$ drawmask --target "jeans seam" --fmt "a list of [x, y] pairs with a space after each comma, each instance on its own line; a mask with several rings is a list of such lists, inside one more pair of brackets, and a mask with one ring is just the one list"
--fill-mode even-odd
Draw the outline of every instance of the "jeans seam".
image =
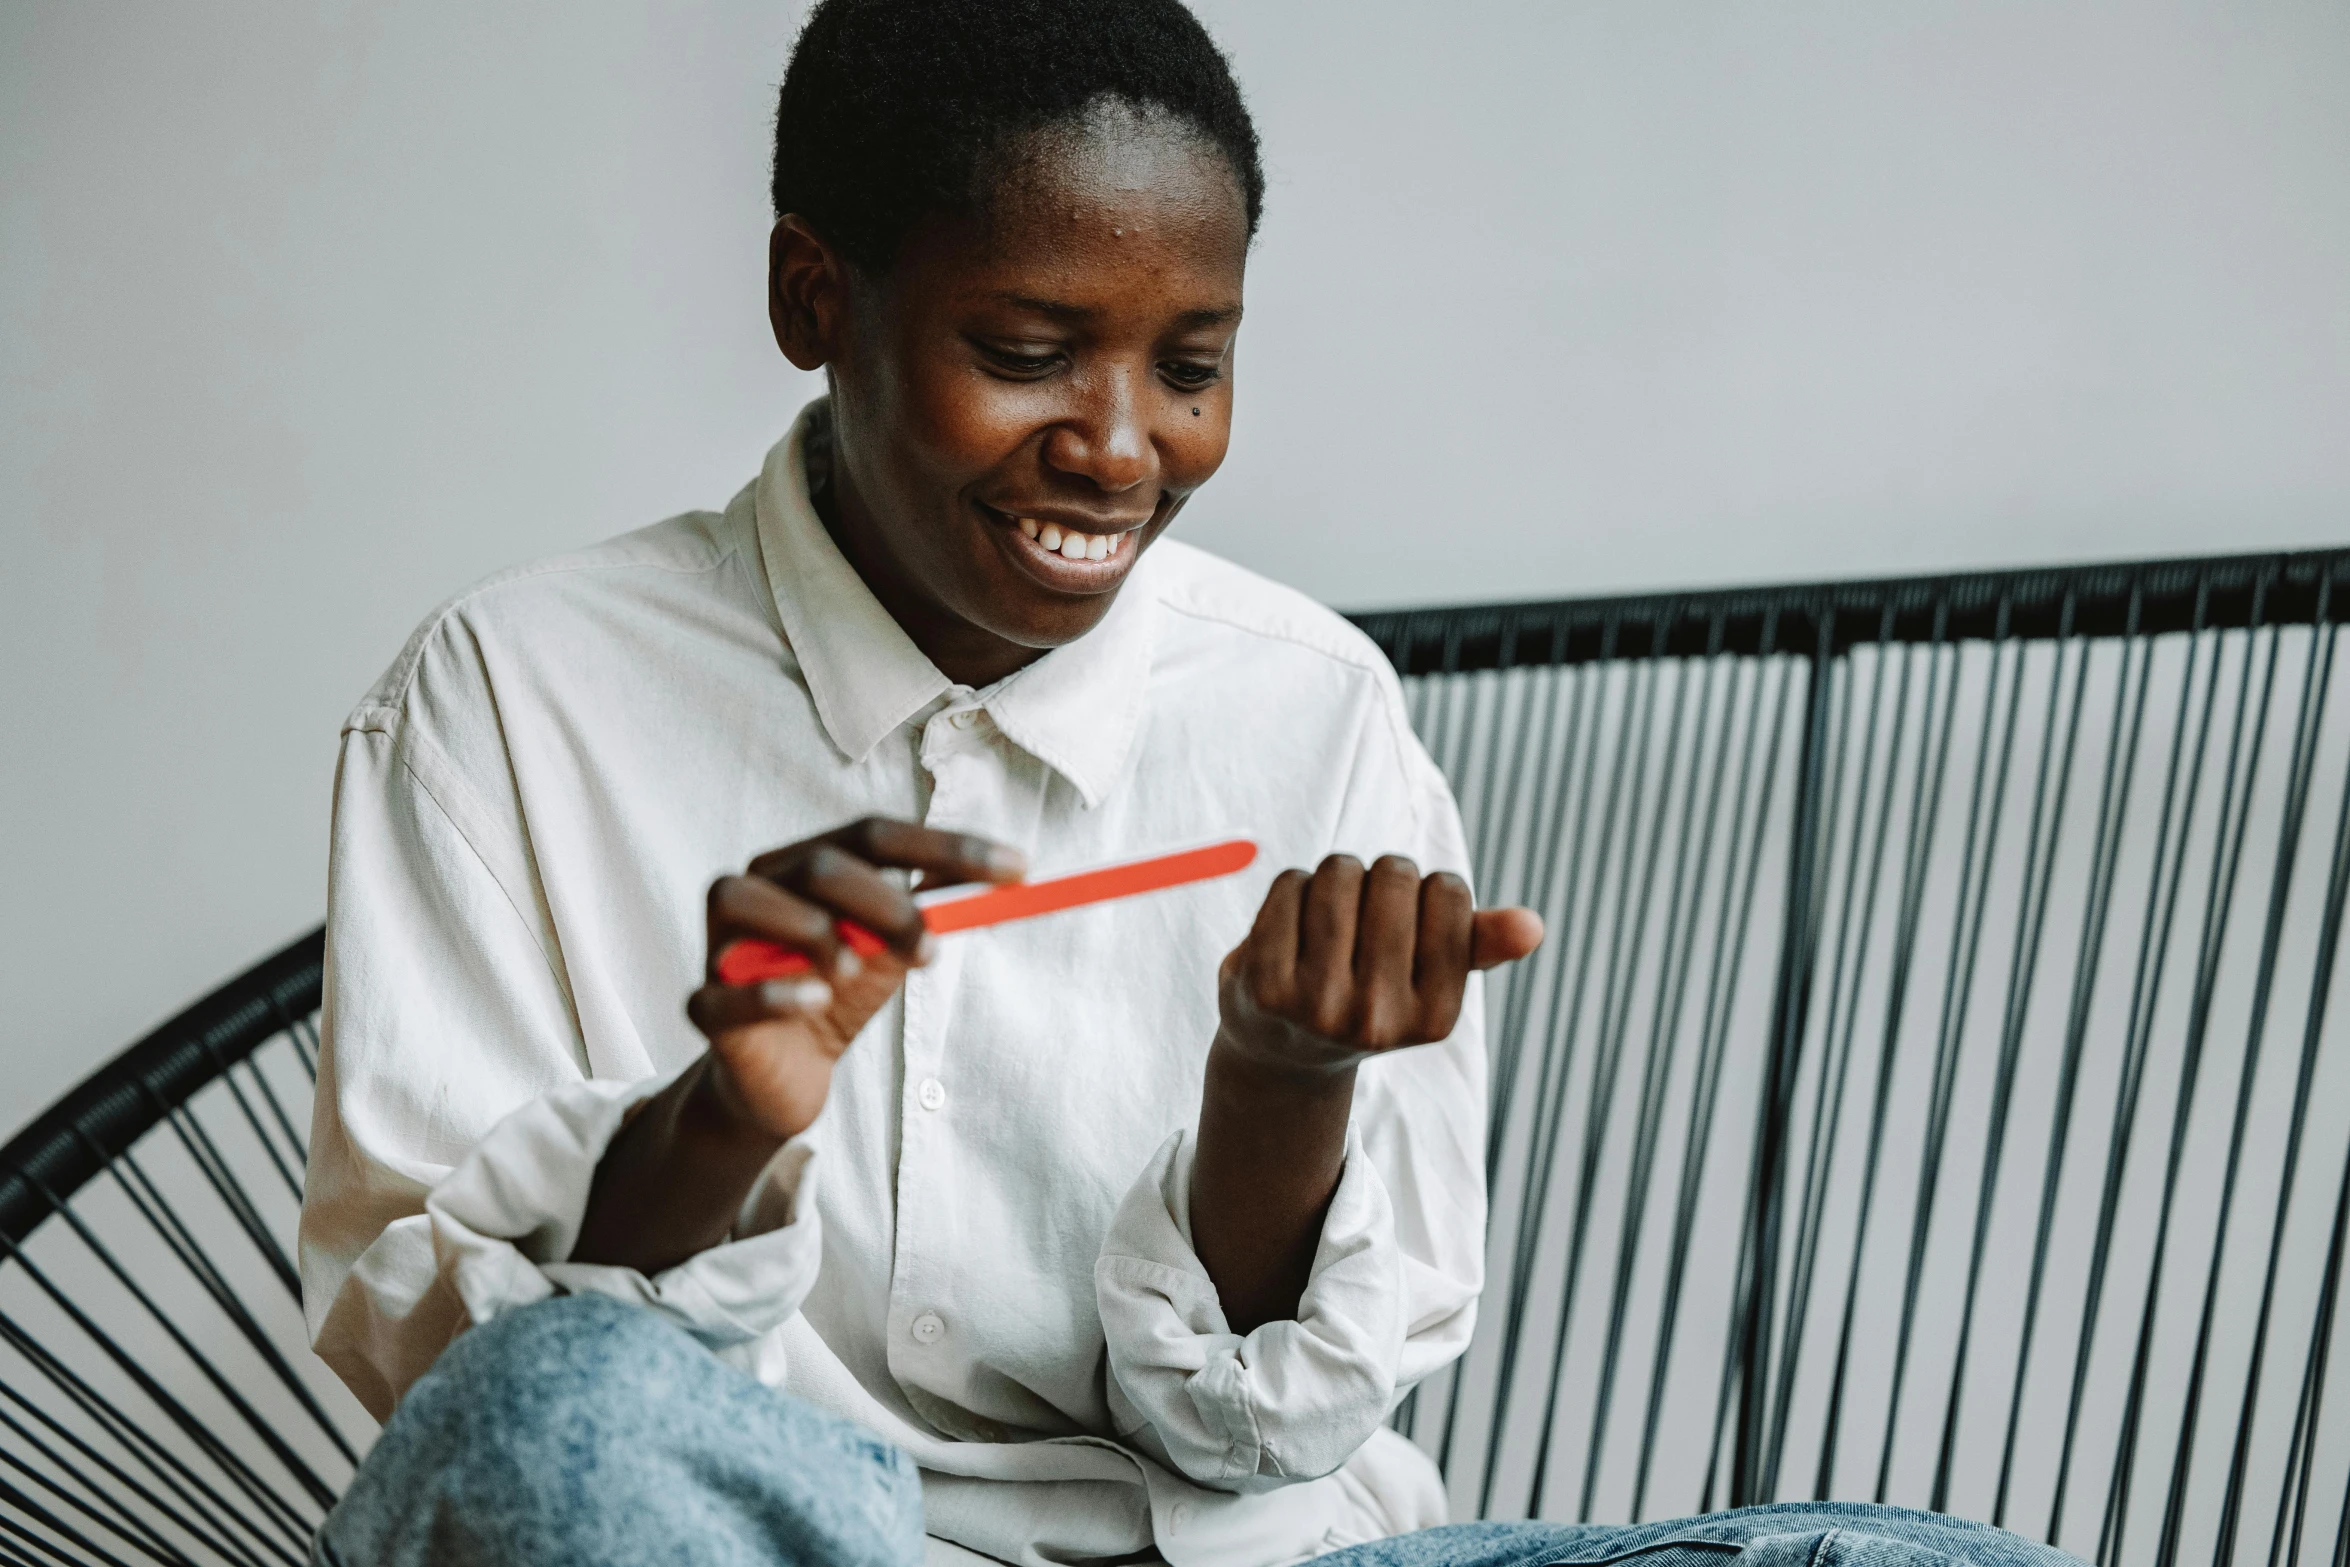
[[1824, 1567], [1830, 1543], [1842, 1532], [1839, 1528], [1830, 1528], [1822, 1533], [1816, 1542], [1807, 1560], [1806, 1567]]
[[1643, 1555], [1668, 1548], [1714, 1551], [1729, 1554], [1742, 1554], [1745, 1548], [1743, 1543], [1709, 1539], [1664, 1539], [1650, 1542], [1603, 1557], [1561, 1557], [1549, 1562], [1545, 1567], [1606, 1567], [1635, 1559]]

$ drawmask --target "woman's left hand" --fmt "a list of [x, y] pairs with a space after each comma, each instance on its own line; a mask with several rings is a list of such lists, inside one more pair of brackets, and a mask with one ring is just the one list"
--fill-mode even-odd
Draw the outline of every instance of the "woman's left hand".
[[1259, 1070], [1314, 1075], [1343, 1071], [1374, 1055], [1449, 1038], [1459, 1017], [1468, 974], [1527, 956], [1543, 939], [1543, 922], [1536, 912], [1519, 906], [1476, 910], [1465, 880], [1446, 871], [1422, 877], [1413, 860], [1386, 856], [1367, 869], [1351, 856], [1332, 855], [1312, 873], [1291, 869], [1274, 880], [1249, 936], [1222, 961], [1218, 1047]]
[[1543, 939], [1542, 919], [1525, 908], [1475, 909], [1466, 882], [1447, 872], [1424, 877], [1411, 859], [1389, 855], [1369, 868], [1342, 854], [1327, 859], [1312, 873], [1288, 870], [1273, 882], [1250, 935], [1224, 959], [1220, 973], [1220, 1025], [1206, 1065], [1190, 1202], [1193, 1247], [1219, 1293], [1230, 1331], [1246, 1334], [1262, 1323], [1294, 1316], [1307, 1285], [1323, 1220], [1343, 1166], [1356, 1067], [1381, 1054], [1447, 1039], [1458, 1022], [1469, 974], [1528, 955]]

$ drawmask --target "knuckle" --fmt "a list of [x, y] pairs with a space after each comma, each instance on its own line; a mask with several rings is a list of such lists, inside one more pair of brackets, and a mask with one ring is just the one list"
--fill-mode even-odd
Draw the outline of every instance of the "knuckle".
[[776, 911], [777, 918], [773, 922], [782, 927], [793, 939], [812, 945], [829, 948], [836, 940], [832, 921], [821, 910], [796, 900], [780, 904]]
[[1381, 856], [1372, 869], [1374, 874], [1394, 878], [1407, 877], [1416, 880], [1419, 875], [1417, 863], [1407, 856], [1395, 854]]
[[905, 858], [923, 830], [910, 824], [885, 816], [871, 815], [856, 821], [849, 833], [843, 836], [845, 847], [864, 860], [876, 864], [893, 862]]
[[1325, 857], [1320, 864], [1317, 874], [1321, 874], [1345, 877], [1355, 877], [1364, 874], [1362, 862], [1351, 854], [1334, 853]]
[[717, 1034], [731, 1026], [725, 989], [716, 985], [708, 985], [694, 992], [687, 1000], [686, 1011], [688, 1019], [697, 1030], [706, 1034]]
[[837, 879], [862, 863], [858, 856], [832, 844], [818, 845], [796, 868], [795, 883], [803, 885]]
[[1423, 1042], [1433, 1043], [1450, 1037], [1457, 1024], [1461, 1009], [1461, 995], [1457, 989], [1432, 1002], [1424, 1008], [1419, 1031]]
[[714, 917], [729, 918], [739, 916], [752, 887], [748, 878], [737, 876], [726, 876], [711, 883], [707, 897], [707, 908]]

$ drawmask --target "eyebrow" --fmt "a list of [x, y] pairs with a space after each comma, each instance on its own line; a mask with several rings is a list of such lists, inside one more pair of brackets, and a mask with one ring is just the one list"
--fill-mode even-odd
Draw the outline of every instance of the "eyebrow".
[[[995, 296], [1000, 302], [1061, 320], [1081, 321], [1094, 314], [1091, 310], [1074, 304], [1011, 292], [1001, 292]], [[1212, 327], [1238, 319], [1242, 308], [1234, 305], [1223, 307], [1204, 307], [1180, 312], [1176, 319], [1179, 325], [1186, 328]]]

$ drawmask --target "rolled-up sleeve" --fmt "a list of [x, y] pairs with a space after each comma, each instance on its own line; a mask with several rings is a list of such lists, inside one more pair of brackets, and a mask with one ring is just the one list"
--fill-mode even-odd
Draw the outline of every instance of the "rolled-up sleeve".
[[603, 1294], [653, 1310], [716, 1349], [762, 1337], [796, 1311], [813, 1285], [821, 1255], [811, 1148], [802, 1140], [787, 1144], [755, 1187], [728, 1240], [650, 1277], [632, 1268], [570, 1262], [596, 1167], [630, 1108], [667, 1084], [663, 1080], [632, 1084], [586, 1081], [550, 1093], [510, 1113], [433, 1188], [426, 1201], [436, 1261], [474, 1324], [559, 1292]]
[[789, 1144], [750, 1191], [730, 1240], [659, 1274], [569, 1262], [598, 1162], [631, 1108], [673, 1077], [644, 1058], [640, 1070], [593, 1072], [516, 806], [499, 807], [496, 780], [470, 776], [400, 707], [362, 708], [346, 731], [336, 781], [321, 1072], [299, 1242], [305, 1313], [314, 1348], [379, 1419], [464, 1328], [561, 1291], [609, 1293], [663, 1313], [716, 1348], [762, 1335], [800, 1309], [820, 1258], [809, 1149]]
[[[1482, 1276], [1486, 1202], [1482, 1159], [1485, 1082], [1482, 981], [1473, 975], [1452, 1037], [1366, 1064], [1359, 1075], [1344, 1162], [1295, 1319], [1264, 1323], [1245, 1336], [1232, 1333], [1214, 1284], [1192, 1247], [1189, 1201], [1194, 1140], [1188, 1131], [1168, 1139], [1122, 1200], [1096, 1264], [1096, 1293], [1106, 1341], [1110, 1407], [1123, 1435], [1201, 1485], [1242, 1493], [1329, 1474], [1346, 1463], [1416, 1384], [1463, 1353], [1471, 1337]], [[1358, 748], [1331, 850], [1371, 859], [1406, 852], [1426, 871], [1467, 872], [1464, 839], [1448, 788], [1403, 722], [1391, 685]]]
[[1406, 1327], [1405, 1287], [1384, 1185], [1353, 1140], [1326, 1217], [1308, 1285], [1294, 1319], [1263, 1324], [1245, 1337], [1231, 1332], [1215, 1287], [1189, 1242], [1187, 1204], [1193, 1145], [1187, 1133], [1169, 1140], [1120, 1207], [1096, 1268], [1096, 1290], [1112, 1365], [1111, 1403], [1121, 1429], [1195, 1481], [1224, 1489], [1249, 1490], [1328, 1473], [1342, 1466], [1384, 1417], [1393, 1396]]

